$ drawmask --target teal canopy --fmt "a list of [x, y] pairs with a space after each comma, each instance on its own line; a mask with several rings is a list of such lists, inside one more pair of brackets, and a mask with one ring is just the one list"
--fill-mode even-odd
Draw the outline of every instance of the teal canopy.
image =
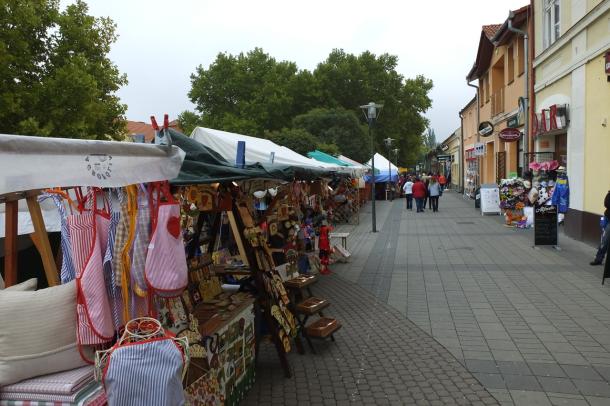
[[347, 167], [353, 166], [352, 164], [348, 163], [337, 158], [333, 156], [318, 150], [307, 152], [307, 156], [321, 162], [338, 165], [338, 166]]
[[168, 131], [172, 143], [183, 150], [186, 154], [178, 177], [170, 181], [172, 184], [179, 185], [218, 183], [260, 178], [289, 181], [296, 180], [314, 180], [324, 176], [332, 175], [330, 171], [314, 168], [306, 168], [283, 165], [276, 165], [252, 164], [239, 168], [230, 163], [215, 151], [195, 140], [169, 127]]

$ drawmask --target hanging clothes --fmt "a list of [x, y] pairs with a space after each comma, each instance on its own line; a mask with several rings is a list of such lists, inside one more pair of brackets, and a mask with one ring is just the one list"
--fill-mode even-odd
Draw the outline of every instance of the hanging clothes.
[[569, 206], [569, 186], [568, 179], [566, 175], [560, 175], [557, 179], [551, 200], [551, 204], [558, 206], [558, 212], [563, 214], [567, 213]]
[[[151, 204], [152, 212], [152, 235], [146, 258], [145, 275], [148, 288], [158, 295], [165, 297], [175, 297], [180, 295], [186, 287], [188, 282], [188, 270], [180, 223], [180, 207], [171, 194], [168, 181], [153, 184]], [[156, 200], [153, 194], [156, 190]]]
[[[111, 308], [113, 322], [116, 332], [120, 329], [122, 325], [121, 321], [122, 305], [120, 287], [117, 282], [115, 272], [113, 268], [113, 263], [115, 243], [117, 229], [121, 219], [121, 212], [114, 209], [118, 206], [112, 203], [112, 192], [109, 197], [110, 215], [110, 225], [108, 235], [108, 240], [103, 262], [104, 275]], [[122, 189], [115, 189], [119, 197], [118, 202], [120, 211], [120, 205], [122, 193]]]
[[[102, 209], [97, 209], [97, 195], [102, 191], [94, 187], [85, 199], [79, 194], [79, 205], [82, 213], [69, 216], [67, 220], [70, 231], [73, 259], [76, 267], [77, 295], [77, 337], [79, 345], [93, 345], [106, 343], [114, 337], [114, 329], [103, 269], [103, 260], [107, 242], [110, 223], [110, 214], [107, 206]], [[86, 202], [92, 202], [90, 208], [84, 208]]]
[[137, 202], [138, 206], [136, 224], [136, 231], [132, 253], [131, 278], [132, 288], [139, 297], [146, 297], [147, 293], [147, 289], [145, 277], [145, 269], [147, 250], [150, 240], [151, 214], [149, 206], [149, 200], [147, 190], [141, 185], [138, 193]]
[[72, 252], [70, 240], [70, 233], [67, 221], [67, 213], [66, 213], [64, 200], [58, 193], [45, 193], [39, 197], [39, 201], [43, 201], [50, 198], [56, 206], [59, 212], [61, 225], [61, 238], [62, 260], [62, 264], [60, 274], [61, 283], [64, 284], [76, 279], [76, 273], [72, 258]]

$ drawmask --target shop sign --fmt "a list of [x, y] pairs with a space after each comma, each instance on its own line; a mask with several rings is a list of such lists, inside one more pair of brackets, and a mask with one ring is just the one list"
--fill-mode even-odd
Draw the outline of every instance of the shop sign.
[[449, 148], [450, 147], [446, 144], [443, 144], [441, 147], [441, 149], [443, 152], [448, 150]]
[[511, 128], [515, 128], [520, 126], [519, 125], [518, 115], [516, 114], [511, 117], [507, 119], [507, 127]]
[[488, 121], [483, 121], [485, 122], [481, 122], [478, 128], [478, 132], [480, 136], [485, 137], [491, 136], [494, 130], [494, 127], [492, 123]]
[[610, 51], [607, 51], [605, 54], [605, 73], [610, 76]]
[[476, 156], [480, 156], [484, 155], [485, 151], [485, 144], [481, 143], [476, 143], [475, 146], [474, 151], [474, 155]]
[[538, 114], [534, 114], [533, 127], [533, 134], [539, 136], [557, 130], [562, 130], [566, 128], [569, 123], [568, 114], [568, 105], [559, 105], [555, 104], [550, 106], [549, 109], [544, 109]]
[[499, 138], [507, 142], [518, 141], [521, 137], [521, 132], [519, 129], [513, 128], [505, 128], [499, 132]]
[[451, 161], [452, 159], [452, 155], [440, 155], [436, 158], [438, 158], [438, 161]]

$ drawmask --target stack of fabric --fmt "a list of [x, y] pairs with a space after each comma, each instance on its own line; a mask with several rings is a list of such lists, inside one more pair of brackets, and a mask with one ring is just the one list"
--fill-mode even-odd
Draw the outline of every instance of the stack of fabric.
[[85, 366], [76, 369], [37, 377], [2, 387], [0, 391], [0, 406], [71, 406], [76, 405], [81, 406], [102, 406], [106, 404], [106, 396], [102, 385], [93, 379], [93, 366]]

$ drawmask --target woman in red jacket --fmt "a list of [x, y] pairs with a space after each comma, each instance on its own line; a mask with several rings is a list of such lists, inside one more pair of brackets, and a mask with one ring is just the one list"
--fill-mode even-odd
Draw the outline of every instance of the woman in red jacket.
[[421, 178], [417, 178], [412, 188], [413, 199], [414, 198], [416, 202], [416, 208], [418, 213], [424, 211], [423, 207], [424, 203], [424, 200], [426, 196], [426, 187], [424, 183], [419, 179]]

